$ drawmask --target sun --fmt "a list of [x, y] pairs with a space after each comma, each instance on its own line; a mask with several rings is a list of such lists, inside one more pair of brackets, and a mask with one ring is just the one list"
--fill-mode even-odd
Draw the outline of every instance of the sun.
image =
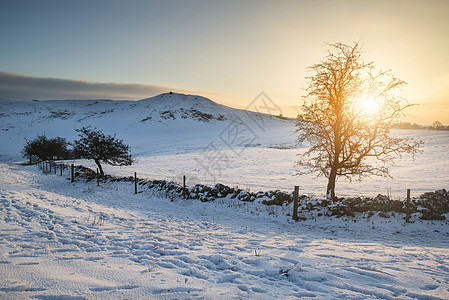
[[358, 103], [359, 108], [362, 115], [369, 116], [374, 116], [378, 114], [380, 109], [379, 104], [379, 103], [375, 97], [371, 95], [363, 95], [363, 96], [359, 98]]

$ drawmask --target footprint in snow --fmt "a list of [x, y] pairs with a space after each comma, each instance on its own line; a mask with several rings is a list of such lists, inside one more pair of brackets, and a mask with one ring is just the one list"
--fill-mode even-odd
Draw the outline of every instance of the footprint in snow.
[[124, 286], [108, 287], [103, 287], [91, 288], [91, 291], [101, 292], [104, 291], [121, 290], [128, 290], [132, 289], [139, 288], [139, 286], [131, 285], [122, 285]]
[[440, 286], [436, 285], [428, 284], [430, 285], [427, 285], [420, 287], [420, 289], [430, 291], [430, 290], [434, 290], [438, 288]]
[[37, 265], [40, 263], [38, 262], [26, 262], [24, 263], [20, 263], [17, 265], [24, 265], [22, 266], [31, 265]]
[[241, 277], [241, 275], [239, 274], [231, 274], [229, 275], [225, 275], [218, 279], [217, 278], [217, 283], [233, 283], [236, 281], [234, 280]]
[[88, 257], [90, 258], [86, 258], [83, 260], [88, 261], [98, 261], [103, 259], [103, 257]]
[[7, 288], [0, 288], [0, 291], [5, 292], [20, 292], [25, 291], [29, 292], [40, 291], [44, 291], [47, 289], [41, 288], [34, 288], [30, 285], [18, 285], [18, 286]]
[[256, 287], [253, 287], [252, 290], [253, 292], [262, 293], [266, 293], [268, 292], [264, 289]]
[[39, 295], [35, 296], [36, 299], [47, 300], [87, 300], [87, 298], [80, 296], [62, 295]]
[[243, 291], [247, 291], [245, 292], [249, 291], [249, 289], [246, 285], [239, 285], [236, 287]]

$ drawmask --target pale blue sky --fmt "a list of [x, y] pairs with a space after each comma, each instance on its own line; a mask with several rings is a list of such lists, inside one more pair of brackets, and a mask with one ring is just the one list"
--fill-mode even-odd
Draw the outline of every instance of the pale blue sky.
[[[295, 113], [293, 106], [299, 106], [308, 66], [325, 57], [327, 48], [326, 43], [361, 41], [367, 60], [372, 60], [382, 69], [393, 69], [393, 73], [410, 84], [403, 90], [410, 101], [420, 103], [419, 110], [410, 110], [409, 116], [422, 123], [429, 123], [436, 118], [449, 124], [449, 62], [448, 58], [449, 1], [413, 1], [409, 0], [389, 1], [219, 1], [0, 1], [0, 71], [17, 73], [29, 76], [80, 80], [103, 83], [139, 83], [200, 93], [217, 101], [239, 107], [244, 107], [263, 90], [290, 115]], [[130, 93], [128, 98], [138, 99], [141, 95]], [[105, 97], [114, 98], [113, 94], [105, 93]], [[116, 98], [122, 98], [127, 95], [119, 94]]]

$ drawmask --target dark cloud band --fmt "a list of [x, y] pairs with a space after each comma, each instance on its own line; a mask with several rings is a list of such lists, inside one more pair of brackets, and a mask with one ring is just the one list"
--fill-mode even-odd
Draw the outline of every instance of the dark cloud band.
[[0, 71], [0, 98], [21, 99], [57, 100], [68, 99], [140, 99], [150, 97], [162, 93], [170, 91], [181, 92], [186, 92], [186, 91], [168, 86], [157, 85], [137, 84], [101, 83], [96, 83], [79, 80], [75, 80], [52, 78], [35, 77], [14, 73]]

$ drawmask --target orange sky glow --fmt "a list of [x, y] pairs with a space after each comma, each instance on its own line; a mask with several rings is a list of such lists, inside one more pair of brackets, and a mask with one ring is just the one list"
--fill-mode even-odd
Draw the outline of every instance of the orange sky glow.
[[[366, 61], [373, 61], [379, 69], [391, 69], [393, 74], [408, 83], [403, 89], [403, 95], [409, 102], [417, 105], [407, 109], [404, 121], [428, 125], [437, 120], [449, 126], [449, 17], [449, 1], [441, 0], [421, 1], [417, 0], [373, 1], [346, 0], [290, 1], [122, 1], [82, 1], [48, 1], [30, 2], [12, 1], [5, 4], [0, 14], [0, 70], [5, 74], [22, 74], [33, 78], [72, 79], [89, 83], [112, 83], [102, 94], [84, 90], [75, 95], [117, 99], [143, 99], [169, 89], [176, 91], [200, 94], [221, 103], [244, 109], [262, 90], [281, 108], [285, 116], [296, 116], [300, 110], [308, 73], [307, 68], [325, 58], [330, 43], [341, 42], [348, 44], [360, 43]], [[0, 97], [15, 97], [13, 89], [0, 83]], [[67, 93], [47, 93], [43, 98], [70, 97]], [[127, 87], [120, 93], [116, 87]]]

